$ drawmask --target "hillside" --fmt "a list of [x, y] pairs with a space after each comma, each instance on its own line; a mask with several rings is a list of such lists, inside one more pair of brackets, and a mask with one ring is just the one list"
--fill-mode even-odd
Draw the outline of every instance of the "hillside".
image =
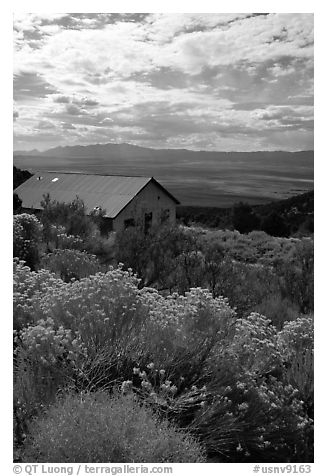
[[252, 204], [262, 204], [305, 192], [313, 188], [313, 151], [287, 152], [283, 151], [233, 152], [218, 152], [194, 151], [183, 149], [152, 149], [125, 144], [94, 144], [96, 145], [59, 147], [42, 152], [36, 151], [14, 153], [14, 163], [17, 167], [30, 170], [64, 171], [91, 173], [153, 176], [178, 198], [183, 205], [228, 208], [238, 201], [245, 201]]
[[[270, 231], [270, 234], [278, 236], [292, 236], [298, 234], [309, 235], [313, 233], [314, 229], [314, 190], [282, 200], [272, 202], [262, 205], [252, 205], [252, 212], [257, 216], [259, 225], [252, 229]], [[226, 208], [186, 206], [179, 206], [177, 209], [177, 218], [183, 223], [187, 225], [191, 223], [195, 223], [212, 228], [228, 229], [232, 229], [236, 228], [233, 220], [233, 215], [235, 207]], [[265, 229], [265, 225], [267, 226], [268, 219], [273, 222], [270, 229]], [[277, 232], [282, 229], [282, 233]]]

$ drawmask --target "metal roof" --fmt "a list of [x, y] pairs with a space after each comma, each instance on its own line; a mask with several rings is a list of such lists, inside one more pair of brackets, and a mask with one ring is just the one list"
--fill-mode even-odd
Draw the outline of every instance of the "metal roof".
[[88, 211], [92, 210], [96, 207], [100, 207], [106, 211], [106, 217], [115, 218], [126, 205], [151, 181], [155, 183], [161, 188], [177, 203], [179, 202], [156, 181], [152, 178], [148, 177], [130, 176], [111, 176], [74, 173], [38, 172], [14, 190], [22, 201], [22, 208], [42, 209], [40, 202], [43, 200], [43, 195], [49, 193], [51, 199], [66, 203], [70, 202], [78, 196], [84, 203]]

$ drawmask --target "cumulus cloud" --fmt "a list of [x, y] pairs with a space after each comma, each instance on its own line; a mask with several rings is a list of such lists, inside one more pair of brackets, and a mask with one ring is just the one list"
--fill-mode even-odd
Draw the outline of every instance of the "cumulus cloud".
[[[102, 140], [108, 135], [117, 134], [117, 140], [132, 141], [141, 145], [159, 146], [216, 148], [239, 149], [260, 145], [269, 148], [281, 143], [290, 150], [298, 148], [299, 136], [294, 132], [307, 131], [300, 143], [311, 143], [313, 120], [313, 14], [163, 14], [81, 14], [27, 14], [15, 15], [14, 96], [20, 111], [19, 120], [15, 122], [15, 133], [21, 145], [24, 137], [36, 136], [38, 129], [45, 142], [45, 124], [58, 125], [53, 131], [59, 144], [70, 143], [70, 137], [74, 140]], [[277, 141], [274, 134], [284, 134], [285, 140]], [[259, 143], [253, 140], [257, 132]]]
[[61, 104], [63, 103], [64, 104], [68, 104], [70, 102], [70, 98], [68, 96], [60, 95], [59, 96], [55, 96], [53, 99], [54, 102]]

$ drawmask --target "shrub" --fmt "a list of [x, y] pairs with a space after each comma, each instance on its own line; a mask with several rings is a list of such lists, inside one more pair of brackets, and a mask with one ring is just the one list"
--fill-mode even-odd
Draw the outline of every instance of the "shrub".
[[227, 354], [229, 354], [231, 359], [236, 359], [239, 376], [243, 373], [248, 372], [253, 375], [262, 376], [271, 372], [281, 366], [281, 357], [279, 349], [277, 345], [277, 332], [275, 327], [271, 325], [271, 321], [257, 313], [252, 313], [246, 318], [238, 319], [236, 322], [235, 334], [230, 344], [227, 349]]
[[247, 233], [253, 230], [258, 230], [260, 227], [260, 219], [255, 213], [250, 205], [246, 203], [241, 202], [233, 206], [232, 217], [232, 222], [235, 229], [236, 229], [241, 233]]
[[22, 201], [16, 192], [15, 194], [14, 192], [13, 197], [13, 213], [16, 214], [21, 212]]
[[285, 371], [283, 376], [285, 381], [291, 384], [299, 390], [301, 397], [307, 405], [307, 409], [310, 415], [313, 416], [314, 380], [313, 340], [313, 320], [312, 316], [302, 316], [292, 322], [287, 322], [278, 335], [278, 345], [284, 361]]
[[310, 461], [312, 448], [307, 440], [307, 434], [312, 432], [312, 421], [307, 416], [297, 390], [287, 383], [280, 382], [272, 376], [261, 378], [256, 377], [247, 370], [239, 373], [239, 369], [226, 353], [220, 352], [214, 359], [214, 366], [210, 370], [203, 367], [200, 377], [193, 374], [193, 381], [189, 380], [190, 374], [178, 377], [163, 369], [157, 369], [151, 361], [144, 369], [134, 368], [129, 380], [122, 382], [122, 391], [127, 394], [133, 391], [142, 397], [153, 409], [180, 426], [191, 430], [203, 443], [209, 456], [222, 461], [231, 461], [235, 462], [246, 461]]
[[212, 293], [215, 293], [217, 283], [220, 271], [221, 263], [224, 258], [225, 250], [220, 240], [210, 236], [208, 240], [207, 236], [206, 238], [200, 241], [202, 250], [204, 257], [204, 268], [205, 278], [208, 283], [210, 289]]
[[79, 463], [83, 462], [96, 463], [121, 463], [126, 462], [149, 463], [204, 462], [203, 453], [199, 445], [193, 438], [164, 421], [160, 421], [146, 406], [141, 406], [132, 395], [115, 395], [110, 398], [105, 394], [97, 392], [92, 394], [69, 395], [50, 408], [46, 415], [36, 420], [31, 430], [31, 435], [23, 458], [24, 462], [31, 461], [65, 463]]
[[278, 292], [278, 279], [274, 274], [272, 270], [265, 266], [248, 264], [233, 260], [228, 257], [220, 262], [218, 266], [219, 271], [216, 275], [215, 286], [213, 293], [215, 296], [220, 295], [225, 296], [229, 301], [231, 306], [235, 307], [239, 316], [243, 316], [248, 314], [268, 296], [274, 293]]
[[304, 239], [302, 240], [297, 240], [291, 249], [286, 259], [276, 265], [276, 270], [280, 277], [281, 281], [281, 289], [283, 294], [291, 299], [296, 304], [300, 307], [300, 312], [306, 314], [313, 311], [314, 305], [314, 249], [313, 240]]
[[299, 314], [299, 307], [294, 304], [287, 298], [283, 298], [280, 293], [278, 294], [272, 294], [263, 299], [263, 301], [256, 306], [255, 305], [254, 311], [260, 314], [265, 316], [272, 321], [273, 325], [280, 331], [283, 325], [286, 321], [292, 321], [298, 318]]
[[57, 275], [66, 282], [68, 282], [72, 279], [80, 279], [97, 273], [100, 269], [99, 263], [96, 257], [85, 252], [69, 249], [64, 249], [62, 250], [55, 250], [53, 253], [45, 255], [42, 259], [40, 265], [43, 269], [47, 269]]
[[56, 324], [80, 332], [83, 341], [90, 351], [97, 352], [104, 346], [108, 348], [123, 341], [132, 344], [141, 328], [146, 317], [144, 307], [137, 288], [139, 281], [131, 271], [122, 271], [122, 265], [117, 268], [110, 267], [107, 273], [100, 272], [93, 276], [69, 283], [60, 288], [49, 290], [40, 301], [40, 307], [39, 318], [52, 318]]
[[261, 224], [261, 228], [268, 234], [274, 236], [282, 236], [280, 237], [288, 236], [290, 231], [286, 221], [285, 221], [284, 217], [277, 212], [273, 210], [268, 216], [264, 217]]
[[84, 248], [87, 252], [96, 256], [100, 262], [106, 265], [115, 263], [114, 262], [115, 237], [115, 233], [111, 233], [106, 237], [101, 235], [100, 230], [93, 230], [91, 234], [87, 237], [84, 244]]
[[213, 298], [212, 294], [207, 290], [199, 288], [192, 288], [185, 296], [175, 293], [164, 297], [153, 289], [143, 288], [141, 292], [143, 302], [148, 310], [149, 316], [146, 321], [144, 337], [144, 346], [154, 358], [157, 365], [166, 365], [182, 352], [191, 352], [200, 346], [204, 346], [209, 349], [211, 341], [219, 342], [226, 338], [235, 319], [235, 313], [229, 306], [227, 300], [223, 298]]
[[27, 265], [33, 269], [35, 268], [39, 260], [39, 247], [42, 235], [42, 225], [34, 215], [23, 213], [14, 216], [13, 231], [13, 253], [15, 257], [25, 261]]
[[43, 209], [40, 218], [44, 226], [44, 236], [47, 243], [51, 237], [51, 228], [53, 225], [62, 226], [65, 228], [67, 234], [77, 236], [84, 238], [88, 236], [94, 226], [91, 219], [86, 214], [85, 206], [82, 200], [77, 197], [70, 203], [61, 203], [55, 200], [51, 200], [50, 195], [46, 194], [41, 204]]
[[203, 256], [197, 245], [197, 233], [192, 230], [181, 227], [166, 225], [158, 228], [154, 227], [145, 235], [141, 228], [137, 227], [128, 229], [118, 234], [115, 244], [115, 256], [117, 260], [124, 263], [126, 267], [131, 267], [147, 286], [155, 286], [161, 289], [177, 290], [182, 293], [192, 287], [199, 286], [202, 281], [202, 272]]
[[64, 226], [51, 224], [47, 228], [47, 242], [48, 248], [61, 249], [67, 249], [78, 250], [82, 251], [84, 248], [84, 244], [83, 240], [79, 237], [74, 235], [68, 235]]
[[35, 316], [35, 310], [39, 301], [46, 293], [51, 292], [64, 285], [63, 281], [49, 271], [41, 269], [39, 272], [32, 271], [26, 264], [15, 257], [13, 265], [13, 323], [14, 329], [19, 330], [26, 326], [27, 324], [35, 322], [37, 319]]
[[142, 229], [138, 227], [130, 227], [125, 230], [117, 233], [115, 244], [114, 253], [116, 261], [124, 263], [126, 268], [131, 268], [140, 278], [144, 280], [146, 275], [147, 259], [147, 254], [149, 243], [149, 238], [144, 233]]
[[15, 431], [17, 441], [21, 442], [26, 431], [30, 419], [41, 410], [43, 406], [53, 402], [56, 394], [59, 389], [72, 384], [76, 369], [80, 366], [79, 362], [86, 354], [79, 338], [73, 336], [71, 331], [54, 325], [53, 319], [41, 320], [35, 325], [30, 325], [21, 331], [15, 334], [15, 341], [14, 390], [14, 397]]
[[258, 381], [247, 378], [239, 379], [231, 378], [228, 386], [209, 387], [207, 393], [207, 403], [204, 407], [199, 409], [189, 428], [196, 428], [196, 433], [204, 445], [209, 454], [220, 457], [220, 461], [247, 462], [270, 462], [274, 461], [285, 462], [313, 462], [312, 445], [308, 444], [307, 434], [312, 432], [312, 421], [307, 416], [297, 392], [291, 385], [286, 385], [271, 376], [270, 378]]
[[33, 175], [28, 171], [26, 170], [22, 170], [13, 166], [13, 189], [15, 189], [20, 185], [23, 183]]

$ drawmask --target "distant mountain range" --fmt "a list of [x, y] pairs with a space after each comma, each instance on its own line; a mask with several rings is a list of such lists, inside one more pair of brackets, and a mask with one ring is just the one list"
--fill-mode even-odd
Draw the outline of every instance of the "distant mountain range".
[[252, 203], [266, 203], [272, 200], [284, 198], [313, 189], [314, 152], [310, 151], [289, 152], [285, 151], [229, 152], [207, 151], [195, 151], [184, 149], [153, 149], [127, 144], [109, 144], [80, 145], [57, 147], [41, 152], [37, 150], [27, 151], [14, 151], [14, 164], [21, 169], [27, 169], [31, 171], [42, 170], [68, 172], [154, 176], [176, 196], [183, 204], [222, 207], [230, 206], [237, 201], [242, 200]]
[[83, 145], [67, 146], [60, 146], [43, 151], [40, 151], [36, 149], [29, 151], [14, 151], [14, 155], [29, 156], [61, 157], [107, 157], [112, 154], [124, 155], [137, 154], [135, 155], [151, 153], [154, 149], [151, 149], [137, 146], [124, 143], [120, 144], [110, 143], [105, 144], [96, 144], [81, 146]]
[[120, 157], [124, 158], [137, 157], [149, 157], [153, 158], [165, 156], [166, 158], [180, 156], [188, 156], [211, 155], [224, 157], [228, 156], [229, 158], [240, 156], [255, 155], [260, 154], [268, 157], [273, 155], [300, 154], [313, 155], [313, 151], [300, 151], [296, 152], [278, 151], [233, 152], [213, 151], [197, 151], [186, 149], [157, 149], [142, 147], [125, 143], [119, 144], [111, 143], [105, 144], [80, 145], [68, 146], [60, 146], [43, 151], [35, 149], [28, 151], [22, 151], [18, 150], [14, 151], [14, 156], [31, 156], [50, 157], [77, 158], [87, 157], [98, 158]]

